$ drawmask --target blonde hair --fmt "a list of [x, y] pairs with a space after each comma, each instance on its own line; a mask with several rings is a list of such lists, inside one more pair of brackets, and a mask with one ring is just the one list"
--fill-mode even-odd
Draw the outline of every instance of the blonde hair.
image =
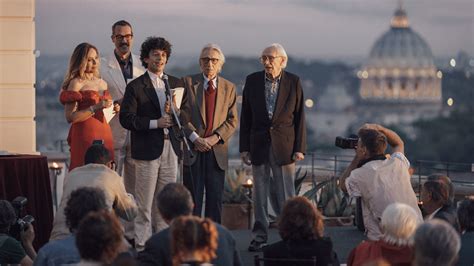
[[[73, 79], [77, 78], [84, 79], [85, 77], [85, 71], [88, 59], [87, 56], [90, 50], [92, 49], [96, 50], [97, 56], [99, 56], [99, 52], [97, 48], [91, 44], [85, 42], [78, 45], [74, 50], [69, 61], [69, 66], [67, 71], [62, 85], [62, 89], [66, 90], [68, 88], [69, 84]], [[94, 75], [95, 77], [100, 78], [98, 67]]]
[[216, 252], [218, 244], [218, 235], [216, 227], [212, 221], [208, 218], [204, 219], [193, 216], [180, 216], [182, 217], [175, 218], [172, 223], [170, 228], [171, 234], [171, 250], [173, 265], [179, 265], [185, 261], [186, 257], [193, 255], [202, 263], [209, 262], [216, 257]]
[[381, 225], [383, 233], [383, 240], [388, 243], [399, 246], [413, 246], [413, 236], [419, 224], [422, 222], [419, 216], [416, 212], [411, 206], [401, 203], [393, 203], [386, 207], [382, 215], [381, 221]]

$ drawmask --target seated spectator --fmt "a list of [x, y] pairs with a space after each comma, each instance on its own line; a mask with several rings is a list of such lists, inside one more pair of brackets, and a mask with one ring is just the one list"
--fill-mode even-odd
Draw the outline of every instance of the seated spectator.
[[[182, 184], [170, 183], [165, 186], [156, 199], [159, 211], [166, 223], [169, 224], [175, 219], [182, 216], [188, 216], [192, 214], [193, 208], [193, 201], [190, 192]], [[139, 265], [172, 266], [171, 258], [170, 239], [171, 237], [170, 228], [167, 228], [155, 234], [146, 242], [144, 250], [138, 254]], [[215, 223], [218, 234], [218, 245], [216, 253], [217, 257], [212, 260], [212, 264], [216, 265], [237, 266], [241, 265], [240, 255], [237, 249], [235, 240], [230, 232], [225, 228], [219, 224]]]
[[433, 174], [427, 177], [428, 182], [429, 181], [438, 181], [445, 184], [448, 188], [448, 197], [451, 205], [452, 204], [454, 203], [455, 195], [454, 186], [449, 177], [445, 175], [441, 174]]
[[466, 199], [461, 202], [458, 209], [458, 215], [461, 231], [462, 232], [461, 239], [461, 249], [459, 253], [459, 258], [458, 265], [474, 265], [474, 254], [473, 250], [474, 246], [474, 199]]
[[383, 235], [381, 239], [377, 241], [364, 241], [351, 251], [349, 256], [347, 265], [362, 265], [379, 260], [383, 260], [389, 263], [389, 265], [411, 265], [413, 253], [413, 235], [418, 225], [421, 221], [413, 208], [405, 204], [399, 203], [393, 203], [386, 208], [382, 214], [381, 227]]
[[184, 265], [210, 265], [211, 260], [216, 257], [217, 243], [218, 234], [215, 226], [211, 219], [191, 216], [182, 216], [173, 220], [170, 228], [171, 234], [171, 250], [173, 266]]
[[35, 236], [33, 227], [30, 223], [26, 231], [21, 232], [21, 243], [14, 238], [8, 235], [11, 227], [17, 219], [15, 211], [11, 203], [5, 200], [0, 200], [0, 265], [11, 264], [32, 265], [32, 261], [37, 256], [32, 244]]
[[[380, 224], [382, 214], [386, 207], [393, 203], [403, 203], [408, 205], [414, 209], [421, 220], [422, 218], [421, 212], [418, 207], [418, 201], [411, 184], [411, 178], [409, 172], [410, 163], [404, 154], [404, 143], [397, 133], [380, 125], [374, 124], [365, 124], [358, 132], [359, 139], [356, 149], [356, 154], [352, 161], [341, 176], [339, 184], [342, 190], [347, 192], [351, 197], [361, 197], [363, 219], [367, 237], [373, 241], [379, 240], [382, 236]], [[388, 158], [384, 154], [389, 143], [393, 152]]]
[[[285, 259], [310, 259], [316, 256], [317, 265], [339, 265], [336, 254], [334, 253], [331, 239], [327, 237], [323, 237], [323, 221], [322, 216], [313, 204], [309, 200], [304, 197], [295, 197], [288, 200], [285, 204], [278, 222], [279, 233], [282, 239], [282, 241], [263, 247], [264, 258]], [[266, 262], [265, 265], [286, 265], [288, 264], [277, 262]], [[308, 264], [298, 264], [301, 265], [310, 265]]]
[[95, 211], [107, 210], [107, 206], [104, 192], [98, 188], [84, 187], [73, 191], [70, 196], [64, 209], [64, 213], [66, 218], [66, 224], [72, 234], [64, 239], [52, 241], [48, 243], [39, 250], [38, 255], [34, 262], [34, 266], [51, 266], [78, 263], [80, 260], [80, 256], [75, 243], [76, 239], [76, 235], [75, 234], [80, 221], [89, 213]]
[[460, 238], [458, 232], [453, 227], [443, 220], [437, 219], [432, 219], [421, 224], [417, 229], [415, 233], [414, 240], [415, 253], [414, 260], [412, 265], [417, 266], [451, 266], [456, 264], [457, 259], [460, 248]]
[[425, 214], [425, 220], [429, 220], [435, 218], [441, 219], [447, 222], [453, 226], [460, 233], [460, 228], [456, 210], [455, 206], [451, 202], [449, 195], [449, 185], [447, 185], [445, 181], [440, 181], [439, 179], [429, 178], [423, 185], [421, 192], [421, 200], [423, 203], [423, 210]]
[[126, 252], [128, 247], [125, 245], [122, 226], [115, 214], [107, 211], [102, 211], [98, 212], [90, 212], [80, 223], [76, 235], [76, 244], [82, 261], [77, 265], [106, 265], [111, 264], [120, 253]]
[[118, 175], [115, 171], [111, 169], [112, 163], [112, 159], [108, 151], [104, 145], [95, 145], [90, 146], [85, 155], [85, 165], [77, 168], [68, 173], [64, 186], [61, 202], [53, 223], [53, 229], [51, 233], [50, 240], [56, 240], [68, 237], [71, 233], [66, 225], [64, 209], [71, 192], [82, 187], [93, 187], [98, 188], [104, 191], [107, 205], [109, 209], [113, 209], [121, 218], [130, 221], [136, 216], [137, 211], [137, 207], [132, 195], [126, 193], [122, 177]]

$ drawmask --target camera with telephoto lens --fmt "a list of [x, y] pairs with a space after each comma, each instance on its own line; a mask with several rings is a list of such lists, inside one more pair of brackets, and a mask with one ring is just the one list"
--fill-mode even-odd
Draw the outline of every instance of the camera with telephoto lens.
[[26, 197], [17, 196], [11, 203], [15, 211], [17, 219], [14, 223], [10, 229], [10, 235], [16, 239], [21, 241], [21, 232], [26, 231], [31, 224], [35, 221], [34, 217], [30, 215], [27, 215], [22, 218], [19, 218], [22, 213], [22, 212], [28, 201]]
[[346, 138], [346, 137], [337, 136], [335, 140], [335, 146], [339, 147], [343, 149], [355, 149], [358, 143], [358, 136], [356, 135], [350, 135], [350, 136]]

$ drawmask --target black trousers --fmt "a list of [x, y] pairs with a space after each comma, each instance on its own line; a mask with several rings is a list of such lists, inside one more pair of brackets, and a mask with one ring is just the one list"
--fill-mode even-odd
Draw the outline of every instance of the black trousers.
[[211, 218], [214, 222], [221, 223], [222, 197], [224, 187], [225, 171], [220, 168], [215, 158], [214, 151], [212, 150], [206, 152], [198, 152], [195, 163], [191, 167], [185, 166], [183, 170], [183, 184], [189, 189], [193, 196], [195, 207], [193, 211], [193, 214], [200, 217], [202, 212], [203, 203], [204, 187], [206, 191], [205, 196], [205, 217]]

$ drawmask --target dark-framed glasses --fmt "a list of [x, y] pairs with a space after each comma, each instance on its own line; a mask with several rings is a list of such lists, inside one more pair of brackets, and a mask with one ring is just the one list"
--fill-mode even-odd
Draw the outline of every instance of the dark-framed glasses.
[[260, 61], [263, 63], [267, 61], [268, 60], [270, 62], [274, 62], [276, 58], [282, 57], [280, 56], [269, 56], [263, 55], [260, 57]]
[[133, 38], [133, 34], [122, 35], [118, 34], [114, 36], [116, 39], [121, 40], [125, 39], [127, 40], [131, 40]]
[[218, 58], [202, 57], [204, 58], [200, 58], [201, 62], [205, 63], [203, 64], [208, 64], [210, 61], [212, 64], [216, 64], [220, 61], [219, 60]]

